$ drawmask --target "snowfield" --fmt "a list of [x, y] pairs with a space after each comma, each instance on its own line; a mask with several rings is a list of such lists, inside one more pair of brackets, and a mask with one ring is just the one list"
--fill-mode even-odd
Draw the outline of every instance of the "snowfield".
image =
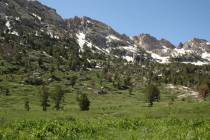
[[81, 49], [81, 51], [85, 51], [83, 49], [83, 47], [86, 42], [85, 37], [86, 39], [86, 35], [85, 34], [80, 32], [81, 33], [76, 34], [77, 38], [78, 38], [77, 41]]
[[84, 49], [83, 48], [85, 44], [89, 47], [92, 48], [93, 47], [102, 52], [107, 54], [111, 51], [109, 49], [103, 50], [105, 49], [101, 49], [100, 47], [93, 45], [90, 41], [89, 43], [86, 39], [86, 35], [83, 33], [81, 32], [76, 34], [78, 45], [79, 43], [80, 49], [83, 53]]
[[172, 53], [172, 55], [171, 53], [172, 57], [176, 57], [181, 55], [193, 53], [193, 51], [191, 50], [186, 50], [182, 48], [180, 49], [175, 48]]
[[186, 64], [191, 64], [199, 66], [206, 65], [210, 63], [206, 62], [196, 61], [198, 62], [182, 62]]
[[114, 35], [110, 35], [105, 38], [109, 41], [107, 42], [111, 42], [113, 40], [120, 41], [122, 40]]
[[159, 63], [165, 64], [170, 63], [169, 60], [170, 57], [168, 55], [167, 57], [163, 57], [150, 51], [147, 51], [147, 53], [151, 54], [151, 57], [157, 61]]
[[206, 52], [202, 53], [202, 56], [200, 56], [204, 59], [206, 59], [210, 61], [210, 53]]

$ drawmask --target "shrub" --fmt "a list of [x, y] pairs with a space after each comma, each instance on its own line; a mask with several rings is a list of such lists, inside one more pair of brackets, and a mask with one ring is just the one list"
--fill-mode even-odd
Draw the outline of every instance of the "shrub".
[[36, 86], [40, 85], [43, 85], [44, 83], [44, 81], [40, 78], [33, 77], [29, 77], [29, 78], [25, 80], [25, 83], [32, 85], [38, 85]]
[[158, 88], [154, 85], [150, 84], [150, 86], [149, 84], [146, 90], [146, 100], [149, 104], [149, 106], [153, 106], [153, 102], [155, 101], [159, 101], [160, 99], [160, 92]]
[[60, 80], [62, 79], [57, 76], [53, 74], [51, 75], [51, 79], [57, 81], [62, 81]]
[[30, 110], [30, 104], [28, 100], [26, 100], [24, 106], [27, 112], [28, 111]]
[[197, 88], [201, 98], [206, 99], [210, 91], [208, 84], [200, 84]]
[[77, 98], [77, 100], [79, 103], [80, 108], [82, 111], [86, 111], [89, 110], [90, 102], [86, 94], [80, 94]]
[[101, 87], [99, 91], [98, 92], [99, 95], [103, 95], [108, 93], [108, 89], [105, 87]]

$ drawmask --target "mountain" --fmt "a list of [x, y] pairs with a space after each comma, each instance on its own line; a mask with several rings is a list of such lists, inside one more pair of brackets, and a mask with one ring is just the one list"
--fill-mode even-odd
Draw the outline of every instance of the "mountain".
[[185, 42], [184, 44], [180, 43], [177, 47], [165, 39], [161, 39], [159, 40], [152, 36], [148, 34], [140, 34], [139, 36], [135, 36], [132, 38], [137, 45], [137, 46], [142, 48], [146, 50], [157, 62], [162, 63], [180, 62], [185, 63], [191, 63], [197, 65], [199, 65], [208, 64], [210, 60], [210, 53], [209, 48], [210, 50], [210, 44], [207, 40], [195, 38], [191, 40]]
[[78, 69], [78, 67], [82, 65], [82, 58], [79, 57], [79, 46], [76, 41], [72, 36], [72, 34], [68, 33], [64, 24], [63, 18], [57, 14], [55, 10], [43, 5], [39, 1], [19, 0], [1, 0], [0, 3], [0, 60], [1, 64], [8, 66], [2, 70], [6, 73], [11, 70], [11, 67], [16, 69], [20, 69], [25, 68], [24, 71], [33, 71], [37, 70], [40, 66], [44, 69], [48, 70], [51, 69], [55, 69], [52, 67], [56, 67], [60, 69], [70, 69], [74, 64], [74, 69]]
[[176, 47], [168, 41], [169, 40], [163, 39], [159, 40], [156, 38], [148, 34], [139, 34], [141, 35], [132, 37], [132, 39], [139, 48], [143, 48], [145, 50], [150, 54], [151, 54], [152, 58], [158, 62], [163, 63], [169, 63], [169, 61], [168, 59], [171, 53], [171, 51]]
[[138, 36], [134, 36], [133, 39], [138, 46], [144, 48], [145, 50], [152, 51], [158, 49], [165, 49], [165, 48], [169, 49], [173, 49], [176, 47], [168, 41], [169, 40], [163, 39], [159, 40], [152, 36], [148, 34], [141, 34]]
[[158, 39], [148, 34], [141, 34], [137, 36], [131, 37], [124, 34], [120, 34], [108, 25], [104, 23], [88, 17], [76, 17], [68, 19], [63, 19], [56, 11], [56, 10], [46, 6], [35, 0], [0, 0], [0, 58], [5, 59], [12, 59], [13, 61], [21, 56], [20, 63], [24, 63], [26, 55], [31, 61], [38, 63], [41, 60], [45, 61], [45, 65], [49, 65], [46, 61], [57, 61], [58, 57], [62, 68], [73, 59], [77, 59], [77, 64], [84, 65], [84, 63], [100, 60], [106, 60], [106, 58], [121, 59], [127, 60], [129, 62], [139, 62], [137, 63], [148, 62], [169, 63], [176, 62], [189, 63], [201, 65], [204, 64], [208, 64], [210, 60], [210, 43], [206, 40], [195, 38], [182, 44], [182, 43], [177, 47], [165, 39]]
[[73, 17], [75, 18], [67, 19], [65, 21], [65, 25], [67, 28], [69, 32], [73, 32], [76, 36], [79, 44], [81, 48], [82, 49], [84, 45], [85, 45], [93, 49], [106, 54], [122, 58], [126, 60], [131, 61], [133, 62], [135, 58], [139, 58], [140, 56], [141, 61], [151, 60], [150, 59], [149, 54], [147, 53], [142, 49], [138, 49], [138, 48], [132, 39], [124, 34], [121, 34], [117, 32], [109, 26], [99, 21], [92, 19], [88, 17]]
[[183, 61], [185, 61], [187, 63], [191, 63], [199, 65], [206, 64], [208, 64], [210, 60], [210, 44], [207, 40], [195, 38], [191, 39], [193, 40], [186, 41], [183, 45], [176, 49], [174, 49], [173, 53], [170, 55], [172, 55], [174, 60]]

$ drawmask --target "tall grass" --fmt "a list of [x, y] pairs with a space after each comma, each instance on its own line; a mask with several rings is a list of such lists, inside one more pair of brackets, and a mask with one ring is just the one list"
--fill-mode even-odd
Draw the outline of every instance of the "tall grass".
[[32, 140], [39, 139], [59, 139], [57, 140], [65, 139], [69, 139], [73, 140], [75, 139], [96, 140], [105, 139], [109, 140], [111, 139], [116, 140], [120, 139], [127, 140], [133, 139], [164, 140], [186, 140], [199, 139], [206, 140], [210, 139], [210, 121], [199, 119], [194, 120], [188, 119], [126, 119], [118, 119], [114, 120], [112, 119], [88, 121], [82, 120], [77, 120], [72, 118], [71, 120], [57, 120], [45, 121], [47, 120], [39, 121], [20, 121], [13, 123], [7, 125], [7, 126], [0, 128], [0, 139], [28, 139]]

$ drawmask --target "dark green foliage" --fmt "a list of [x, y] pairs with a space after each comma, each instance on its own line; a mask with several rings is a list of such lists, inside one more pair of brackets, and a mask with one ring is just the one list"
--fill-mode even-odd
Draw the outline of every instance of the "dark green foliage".
[[77, 100], [79, 104], [80, 110], [83, 111], [88, 111], [89, 110], [90, 102], [87, 95], [83, 93], [81, 94], [79, 94], [77, 98]]
[[0, 87], [0, 94], [7, 96], [11, 95], [10, 94], [10, 90], [9, 89], [4, 87]]
[[124, 79], [124, 88], [127, 89], [131, 87], [133, 83], [132, 82], [132, 77], [130, 76], [126, 76]]
[[209, 86], [208, 84], [204, 83], [202, 84], [200, 84], [197, 88], [200, 94], [200, 97], [204, 99], [204, 101], [207, 97], [210, 91]]
[[49, 90], [47, 86], [46, 88], [45, 84], [43, 87], [42, 85], [41, 92], [41, 105], [43, 109], [43, 111], [47, 111], [47, 107], [49, 107], [50, 106], [49, 101]]
[[57, 111], [61, 109], [61, 107], [62, 109], [61, 104], [64, 99], [64, 95], [65, 93], [63, 89], [59, 84], [58, 86], [56, 86], [55, 92], [53, 96], [53, 99], [55, 103], [55, 106], [54, 106]]
[[60, 80], [62, 79], [57, 76], [53, 74], [51, 75], [51, 79], [57, 81], [62, 81]]
[[117, 88], [117, 89], [124, 90], [128, 89], [132, 86], [133, 82], [132, 81], [132, 77], [130, 76], [117, 73], [114, 75], [114, 77], [113, 86]]
[[76, 75], [73, 76], [66, 79], [69, 81], [69, 85], [73, 87], [75, 86], [73, 85], [75, 85], [78, 78]]
[[24, 106], [26, 111], [29, 111], [30, 109], [30, 104], [28, 100], [26, 100]]
[[159, 101], [160, 99], [160, 92], [158, 88], [159, 87], [157, 87], [154, 85], [151, 84], [147, 86], [146, 93], [146, 100], [149, 104], [149, 106], [153, 106], [153, 102], [155, 101]]
[[40, 77], [36, 77], [32, 76], [34, 77], [30, 77], [25, 80], [25, 83], [32, 85], [38, 85], [36, 86], [40, 85], [43, 85], [44, 83], [44, 82]]

